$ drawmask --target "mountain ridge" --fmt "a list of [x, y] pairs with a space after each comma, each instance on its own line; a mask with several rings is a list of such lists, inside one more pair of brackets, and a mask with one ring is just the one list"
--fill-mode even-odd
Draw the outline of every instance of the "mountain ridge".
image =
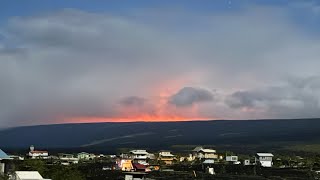
[[179, 145], [193, 145], [204, 144], [218, 146], [248, 146], [252, 145], [256, 146], [269, 144], [275, 146], [280, 143], [292, 144], [303, 143], [320, 143], [320, 119], [315, 118], [311, 119], [297, 119], [241, 120], [224, 120], [168, 122], [114, 122], [54, 124], [50, 125], [23, 126], [0, 130], [0, 147], [15, 148], [27, 148], [31, 144], [41, 148], [74, 148], [97, 149], [139, 148], [169, 149], [174, 146]]

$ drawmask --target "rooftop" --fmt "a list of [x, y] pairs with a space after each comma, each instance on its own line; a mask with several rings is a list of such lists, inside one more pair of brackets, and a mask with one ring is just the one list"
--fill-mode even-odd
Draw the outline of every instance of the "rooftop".
[[142, 164], [136, 163], [132, 163], [133, 167], [136, 169], [142, 170], [146, 169], [146, 166]]
[[145, 155], [150, 154], [145, 150], [134, 150], [130, 151], [130, 153], [135, 154], [144, 154]]
[[30, 153], [48, 153], [48, 151], [46, 151], [34, 150], [35, 151], [30, 151]]
[[204, 161], [203, 164], [214, 164], [214, 160], [208, 159]]
[[199, 151], [202, 151], [206, 153], [215, 153], [216, 151], [217, 150], [209, 149], [202, 149]]
[[3, 159], [10, 159], [10, 158], [5, 152], [0, 149], [0, 160]]
[[193, 149], [195, 150], [192, 151], [196, 152], [200, 152], [201, 151], [207, 153], [216, 153], [216, 150], [212, 149], [204, 149], [203, 147], [199, 146]]
[[271, 153], [256, 153], [257, 156], [262, 157], [272, 157], [275, 156]]
[[19, 176], [19, 179], [24, 180], [42, 180], [43, 178], [39, 173], [38, 171], [16, 171], [15, 173], [18, 178]]
[[200, 150], [204, 148], [200, 146], [197, 147], [192, 150], [198, 152]]

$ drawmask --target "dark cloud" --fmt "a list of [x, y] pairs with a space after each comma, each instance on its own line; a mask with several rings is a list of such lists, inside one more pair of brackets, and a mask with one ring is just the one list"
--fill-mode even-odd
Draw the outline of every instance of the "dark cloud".
[[254, 107], [254, 105], [255, 101], [261, 98], [257, 98], [257, 96], [253, 93], [246, 91], [238, 91], [234, 93], [231, 96], [226, 99], [226, 104], [227, 104], [232, 108], [250, 107]]
[[121, 105], [128, 106], [141, 106], [145, 105], [146, 99], [141, 97], [133, 96], [128, 96], [130, 97], [123, 98], [120, 102]]
[[207, 102], [213, 101], [214, 97], [213, 93], [211, 91], [204, 89], [192, 87], [184, 87], [175, 94], [170, 97], [169, 102], [169, 103], [180, 107], [189, 106], [190, 106], [196, 103]]

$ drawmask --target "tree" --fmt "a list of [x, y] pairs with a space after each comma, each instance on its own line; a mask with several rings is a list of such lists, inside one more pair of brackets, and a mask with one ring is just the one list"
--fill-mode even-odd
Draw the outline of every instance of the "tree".
[[54, 179], [55, 180], [85, 180], [85, 178], [83, 174], [74, 167], [54, 166], [50, 171], [50, 178]]
[[33, 159], [28, 159], [24, 161], [17, 169], [19, 170], [36, 171], [37, 171], [42, 175], [47, 171], [46, 164], [43, 160], [35, 159], [37, 160]]
[[0, 174], [0, 180], [8, 180], [8, 176]]

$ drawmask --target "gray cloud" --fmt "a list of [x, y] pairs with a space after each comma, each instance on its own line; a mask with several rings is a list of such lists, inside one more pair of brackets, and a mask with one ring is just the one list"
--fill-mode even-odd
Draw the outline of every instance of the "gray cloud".
[[310, 77], [308, 78], [291, 78], [288, 83], [281, 86], [272, 87], [268, 87], [257, 89], [243, 91], [239, 91], [235, 92], [226, 98], [225, 102], [229, 107], [246, 111], [250, 114], [250, 111], [254, 113], [259, 112], [260, 117], [277, 118], [307, 118], [305, 117], [314, 118], [320, 116], [319, 109], [320, 111], [320, 91], [319, 87], [320, 83], [320, 77]]
[[226, 104], [227, 104], [232, 108], [250, 107], [254, 107], [254, 102], [258, 100], [259, 99], [261, 99], [254, 94], [256, 93], [252, 93], [247, 91], [238, 91], [234, 93], [231, 96], [226, 99]]
[[[251, 6], [233, 13], [217, 12], [205, 14], [175, 11], [170, 13], [139, 11], [139, 13], [127, 16], [99, 13], [91, 13], [80, 10], [68, 9], [27, 17], [15, 17], [8, 19], [8, 23], [1, 27], [0, 54], [0, 118], [1, 126], [13, 126], [20, 125], [65, 122], [65, 119], [76, 117], [94, 117], [121, 118], [121, 108], [130, 106], [135, 108], [129, 110], [136, 114], [143, 112], [160, 115], [165, 114], [172, 116], [191, 113], [193, 117], [245, 119], [250, 118], [309, 117], [318, 115], [319, 60], [320, 52], [320, 41], [318, 36], [310, 36], [289, 18], [287, 9], [255, 7]], [[192, 113], [180, 110], [197, 102], [198, 110]], [[219, 97], [206, 90], [192, 87], [218, 88]], [[167, 103], [169, 98], [169, 106], [158, 107], [163, 101]], [[243, 107], [250, 109], [255, 111], [243, 111]]]
[[143, 106], [145, 104], [146, 100], [145, 98], [134, 96], [128, 96], [130, 97], [123, 98], [120, 102], [121, 105], [128, 106]]
[[175, 94], [170, 97], [169, 102], [171, 104], [182, 107], [186, 106], [190, 106], [196, 103], [207, 102], [213, 101], [214, 97], [213, 93], [211, 91], [204, 89], [192, 87], [184, 87]]

